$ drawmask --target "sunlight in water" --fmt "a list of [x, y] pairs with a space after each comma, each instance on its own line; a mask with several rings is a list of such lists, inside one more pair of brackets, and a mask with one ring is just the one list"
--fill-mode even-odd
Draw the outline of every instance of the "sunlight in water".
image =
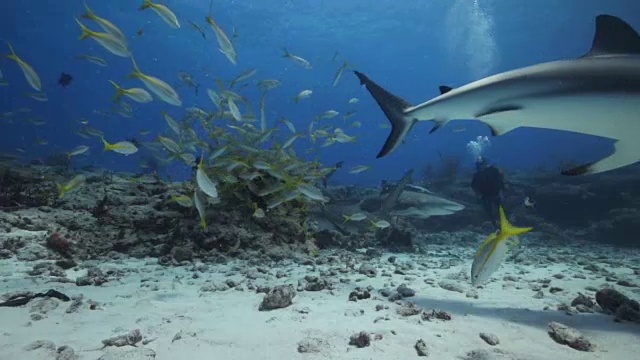
[[486, 0], [482, 5], [480, 0], [474, 0], [470, 3], [466, 0], [457, 0], [448, 12], [446, 20], [447, 36], [446, 34], [447, 49], [450, 58], [460, 59], [460, 54], [464, 54], [464, 60], [474, 79], [479, 79], [492, 73], [498, 62], [498, 57], [494, 35], [494, 21]]

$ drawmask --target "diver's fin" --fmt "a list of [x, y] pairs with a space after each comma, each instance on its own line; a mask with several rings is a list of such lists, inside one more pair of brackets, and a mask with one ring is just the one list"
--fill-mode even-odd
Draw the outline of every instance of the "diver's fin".
[[588, 57], [615, 54], [640, 54], [640, 35], [627, 23], [623, 20], [617, 17], [611, 15], [601, 14], [596, 17], [596, 28], [592, 46], [589, 52], [581, 57]]
[[410, 119], [405, 117], [404, 110], [410, 107], [411, 104], [389, 92], [371, 80], [365, 75], [357, 71], [353, 71], [359, 79], [361, 84], [366, 87], [387, 117], [391, 124], [391, 132], [382, 148], [376, 157], [379, 158], [386, 155], [397, 147], [416, 122], [416, 119]]
[[571, 176], [594, 174], [611, 170], [629, 165], [640, 161], [640, 144], [637, 140], [626, 139], [622, 140], [618, 140], [614, 145], [614, 151], [608, 156], [597, 161], [591, 162], [574, 168], [563, 170], [561, 173], [562, 175]]
[[440, 85], [442, 86], [439, 86], [439, 90], [441, 95], [447, 93], [453, 89], [452, 87], [444, 85]]

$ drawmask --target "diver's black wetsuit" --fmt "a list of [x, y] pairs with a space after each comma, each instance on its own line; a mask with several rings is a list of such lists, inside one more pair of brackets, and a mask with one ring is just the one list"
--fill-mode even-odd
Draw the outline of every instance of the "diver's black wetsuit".
[[477, 171], [474, 173], [471, 186], [474, 191], [479, 198], [484, 209], [494, 226], [498, 227], [499, 215], [498, 209], [501, 204], [502, 198], [501, 194], [505, 187], [504, 176], [495, 166], [488, 166], [485, 164], [477, 167]]

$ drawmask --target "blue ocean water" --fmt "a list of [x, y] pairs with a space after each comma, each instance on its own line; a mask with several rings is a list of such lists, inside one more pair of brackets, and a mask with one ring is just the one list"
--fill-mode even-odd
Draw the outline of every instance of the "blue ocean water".
[[[227, 34], [238, 32], [234, 44], [238, 54], [238, 64], [233, 67], [219, 50], [213, 33], [203, 20], [210, 10], [210, 1], [172, 0], [163, 2], [175, 12], [183, 27], [175, 31], [151, 11], [138, 11], [139, 1], [87, 1], [95, 13], [113, 22], [125, 32], [136, 60], [145, 73], [156, 75], [174, 86], [179, 84], [178, 71], [188, 71], [201, 86], [198, 94], [184, 86], [177, 87], [184, 105], [176, 108], [158, 100], [148, 104], [135, 104], [133, 118], [95, 115], [94, 110], [109, 110], [113, 88], [106, 80], [113, 80], [126, 87], [142, 85], [136, 80], [125, 77], [132, 69], [130, 60], [112, 55], [91, 40], [78, 41], [80, 30], [74, 20], [84, 11], [83, 1], [35, 2], [7, 0], [0, 24], [0, 41], [12, 43], [17, 53], [39, 73], [48, 102], [38, 102], [23, 95], [31, 90], [17, 65], [3, 56], [0, 67], [10, 86], [0, 88], [0, 113], [30, 107], [33, 115], [46, 120], [46, 125], [1, 122], [0, 151], [10, 153], [21, 147], [29, 159], [40, 158], [84, 144], [91, 146], [91, 154], [74, 165], [91, 164], [116, 170], [138, 171], [139, 157], [102, 152], [99, 139], [86, 140], [73, 133], [80, 128], [79, 119], [89, 119], [90, 125], [103, 131], [107, 140], [116, 141], [135, 136], [146, 142], [168, 129], [159, 112], [165, 110], [178, 120], [189, 105], [209, 109], [213, 108], [205, 89], [215, 86], [214, 78], [229, 80], [250, 67], [259, 70], [250, 82], [262, 79], [278, 79], [284, 85], [269, 92], [266, 109], [270, 124], [285, 116], [301, 129], [322, 112], [333, 109], [343, 114], [353, 109], [357, 115], [344, 122], [340, 116], [330, 121], [358, 139], [356, 144], [338, 144], [321, 149], [320, 159], [326, 166], [342, 160], [346, 166], [332, 179], [341, 184], [378, 184], [381, 179], [398, 177], [408, 168], [420, 169], [428, 163], [438, 164], [440, 157], [462, 157], [464, 166], [471, 167], [473, 159], [465, 147], [470, 140], [490, 132], [478, 122], [452, 123], [430, 135], [428, 123], [418, 123], [405, 144], [384, 159], [374, 159], [390, 130], [379, 126], [388, 120], [350, 71], [346, 71], [336, 88], [331, 86], [334, 74], [344, 60], [354, 69], [365, 72], [391, 91], [415, 104], [437, 95], [437, 85], [459, 86], [487, 75], [540, 62], [580, 56], [590, 48], [595, 16], [603, 12], [621, 17], [640, 29], [640, 3], [632, 0], [607, 1], [587, 0], [579, 2], [551, 0], [531, 2], [473, 0], [396, 2], [388, 0], [370, 1], [213, 1], [212, 15]], [[486, 157], [508, 171], [514, 170], [537, 171], [544, 167], [554, 168], [561, 162], [595, 159], [612, 150], [610, 140], [575, 134], [543, 130], [521, 129], [494, 139]], [[314, 64], [309, 71], [280, 56], [284, 47]], [[110, 65], [105, 68], [74, 58], [79, 54], [90, 54], [104, 58]], [[177, 164], [163, 171], [174, 176], [188, 176], [190, 168]], [[60, 72], [72, 73], [74, 81], [67, 89], [56, 84]], [[260, 94], [253, 84], [241, 91], [257, 106]], [[313, 89], [313, 95], [297, 104], [290, 99], [303, 89]], [[345, 171], [354, 165], [372, 165], [371, 170], [355, 175]], [[194, 20], [206, 31], [206, 40], [187, 23]], [[301, 139], [293, 147], [302, 155], [310, 143]], [[48, 139], [48, 146], [34, 143], [36, 137]], [[348, 125], [355, 120], [363, 123], [359, 129]], [[137, 135], [142, 128], [151, 131], [146, 137]], [[347, 102], [353, 96], [361, 100], [354, 105]]]
[[[579, 57], [590, 48], [597, 14], [617, 15], [640, 30], [640, 0], [411, 0], [403, 2], [387, 0], [157, 0], [173, 9], [183, 27], [173, 30], [153, 10], [138, 11], [142, 0], [84, 0], [95, 12], [124, 31], [139, 68], [177, 88], [183, 106], [173, 106], [159, 100], [134, 106], [131, 118], [112, 113], [113, 80], [125, 88], [145, 86], [130, 77], [132, 60], [112, 55], [91, 39], [81, 40], [75, 17], [96, 31], [100, 27], [82, 17], [84, 1], [4, 0], [0, 17], [0, 55], [8, 53], [8, 44], [39, 73], [48, 101], [41, 103], [24, 94], [33, 92], [16, 62], [0, 56], [0, 69], [9, 86], [0, 86], [0, 161], [9, 153], [33, 163], [87, 144], [90, 154], [71, 158], [74, 174], [60, 174], [58, 167], [25, 166], [24, 174], [1, 162], [0, 200], [0, 359], [97, 359], [152, 358], [175, 359], [272, 359], [305, 358], [348, 359], [407, 359], [430, 352], [430, 359], [640, 359], [638, 290], [640, 281], [637, 242], [640, 191], [636, 174], [621, 172], [611, 176], [537, 179], [540, 174], [556, 174], [564, 164], [582, 164], [611, 152], [613, 140], [557, 131], [522, 128], [496, 138], [483, 123], [461, 119], [432, 132], [428, 122], [418, 123], [400, 147], [382, 159], [375, 158], [390, 131], [385, 115], [351, 70], [361, 70], [387, 89], [415, 105], [437, 95], [439, 85], [459, 86], [495, 73], [552, 60]], [[469, 143], [487, 135], [483, 156], [504, 171], [508, 184], [500, 210], [483, 207], [501, 196], [479, 197], [466, 183], [470, 175], [435, 195], [401, 181], [388, 194], [369, 188], [329, 187], [321, 195], [331, 194], [328, 206], [307, 206], [310, 201], [270, 207], [292, 184], [308, 198], [315, 188], [284, 180], [278, 198], [255, 191], [278, 187], [278, 181], [265, 181], [241, 193], [226, 183], [219, 190], [230, 192], [215, 200], [198, 180], [196, 188], [138, 176], [113, 177], [87, 170], [86, 185], [58, 195], [53, 184], [84, 173], [84, 165], [137, 173], [151, 154], [145, 147], [131, 157], [104, 151], [101, 139], [77, 136], [85, 121], [112, 142], [133, 138], [146, 143], [169, 131], [161, 111], [180, 121], [190, 107], [215, 111], [206, 89], [218, 89], [217, 79], [227, 82], [250, 68], [258, 72], [233, 90], [250, 100], [258, 117], [259, 80], [276, 79], [283, 85], [268, 91], [265, 108], [269, 127], [278, 126], [281, 142], [291, 135], [278, 120], [287, 117], [301, 132], [324, 111], [339, 111], [337, 118], [319, 120], [358, 138], [356, 143], [337, 143], [310, 154], [306, 150], [317, 146], [304, 137], [292, 145], [300, 157], [330, 166], [344, 160], [330, 184], [377, 186], [383, 180], [397, 180], [411, 168], [417, 185], [430, 165], [437, 171], [460, 161], [461, 171], [475, 169]], [[239, 57], [235, 67], [219, 50], [215, 35], [204, 19], [210, 14], [232, 40]], [[176, 159], [158, 170], [164, 179], [194, 179], [193, 166]], [[308, 60], [314, 67], [308, 70], [282, 56], [284, 48]], [[179, 72], [189, 73], [200, 86], [198, 92], [180, 82]], [[107, 68], [77, 58], [82, 53], [107, 60]], [[74, 77], [69, 87], [59, 87], [58, 78], [63, 71]], [[336, 73], [345, 60], [349, 65], [336, 87], [332, 85]], [[513, 186], [509, 181], [517, 171], [532, 176]], [[306, 88], [314, 94], [296, 103], [292, 98]], [[355, 175], [348, 170], [358, 164], [372, 167]], [[190, 25], [192, 21], [204, 29], [205, 38]], [[491, 224], [493, 210], [500, 215], [500, 223]], [[44, 120], [39, 126], [25, 119]]]

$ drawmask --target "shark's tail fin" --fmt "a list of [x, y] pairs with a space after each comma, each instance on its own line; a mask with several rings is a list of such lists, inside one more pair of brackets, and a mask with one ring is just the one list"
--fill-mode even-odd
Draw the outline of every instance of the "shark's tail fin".
[[396, 148], [417, 121], [405, 116], [404, 110], [412, 106], [408, 102], [394, 95], [371, 80], [365, 75], [357, 71], [353, 71], [359, 79], [361, 84], [366, 87], [387, 117], [391, 124], [391, 132], [382, 148], [378, 154], [377, 158], [383, 157]]

